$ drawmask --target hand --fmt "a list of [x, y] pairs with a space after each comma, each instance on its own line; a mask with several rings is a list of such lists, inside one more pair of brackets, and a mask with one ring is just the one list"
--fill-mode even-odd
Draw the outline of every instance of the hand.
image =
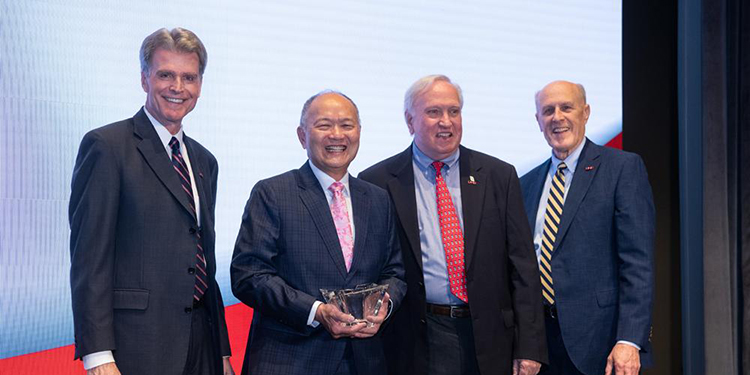
[[235, 375], [235, 373], [233, 370], [229, 357], [223, 357], [223, 375]]
[[122, 375], [114, 362], [109, 362], [111, 363], [106, 363], [92, 368], [87, 371], [87, 375]]
[[535, 375], [539, 372], [541, 367], [541, 363], [533, 360], [523, 359], [513, 359], [513, 375]]
[[315, 313], [315, 320], [325, 327], [326, 330], [330, 333], [333, 338], [337, 339], [345, 337], [354, 337], [354, 335], [365, 327], [365, 324], [359, 324], [348, 326], [347, 323], [354, 321], [354, 317], [348, 314], [345, 314], [338, 309], [335, 305], [327, 304], [320, 304]]
[[613, 374], [618, 375], [637, 375], [641, 366], [640, 361], [639, 350], [629, 344], [619, 343], [615, 345], [607, 359], [605, 371], [605, 375], [609, 375]]
[[364, 317], [369, 323], [373, 323], [372, 327], [367, 327], [367, 325], [358, 332], [356, 333], [354, 337], [359, 338], [368, 338], [374, 336], [378, 331], [381, 325], [384, 321], [387, 315], [388, 310], [388, 306], [390, 298], [388, 293], [386, 292], [385, 296], [383, 299], [382, 304], [376, 317], [371, 315]]

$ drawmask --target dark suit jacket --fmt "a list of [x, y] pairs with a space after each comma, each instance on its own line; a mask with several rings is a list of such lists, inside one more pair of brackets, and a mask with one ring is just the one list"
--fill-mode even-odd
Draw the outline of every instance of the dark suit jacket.
[[346, 345], [351, 344], [358, 374], [382, 374], [386, 370], [379, 336], [366, 339], [333, 339], [321, 324], [316, 329], [307, 325], [308, 316], [315, 300], [323, 301], [320, 289], [353, 288], [359, 284], [372, 283], [389, 284], [389, 293], [395, 309], [405, 293], [400, 249], [396, 237], [394, 220], [387, 194], [381, 189], [351, 176], [349, 181], [353, 213], [355, 236], [353, 263], [348, 273], [326, 196], [307, 162], [302, 168], [256, 183], [247, 204], [235, 248], [231, 269], [233, 292], [242, 301], [255, 309], [242, 373], [255, 375], [272, 374], [333, 374], [343, 357]]
[[[80, 146], [73, 177], [69, 213], [71, 232], [71, 270], [70, 277], [75, 328], [76, 358], [98, 351], [112, 350], [118, 367], [123, 374], [181, 374], [186, 362], [191, 326], [191, 315], [186, 309], [192, 306], [195, 278], [194, 273], [196, 248], [195, 232], [198, 228], [169, 156], [142, 108], [134, 117], [96, 129], [85, 135]], [[205, 299], [210, 316], [214, 343], [218, 343], [224, 356], [230, 353], [221, 294], [215, 281], [214, 228], [214, 210], [218, 169], [215, 158], [197, 142], [185, 136], [184, 141], [191, 163], [200, 199], [203, 245], [208, 266], [209, 286]]]
[[[510, 374], [512, 358], [532, 359], [545, 363], [547, 357], [539, 275], [533, 249], [529, 227], [524, 215], [518, 178], [512, 166], [493, 157], [461, 147], [459, 160], [465, 244], [465, 262], [469, 303], [471, 311], [477, 359], [482, 374]], [[361, 172], [360, 177], [388, 190], [398, 215], [399, 235], [403, 253], [408, 291], [401, 308], [394, 314], [384, 332], [385, 349], [391, 374], [427, 374], [427, 348], [425, 319], [426, 307], [412, 158], [411, 145], [408, 149]], [[469, 176], [473, 176], [476, 184], [469, 184]]]
[[[635, 154], [600, 146], [586, 140], [564, 204], [561, 222], [556, 238], [552, 255], [552, 275], [561, 331], [569, 356], [580, 371], [587, 374], [604, 374], [607, 357], [617, 340], [626, 340], [641, 346], [641, 362], [647, 367], [651, 362], [651, 347], [649, 339], [653, 293], [653, 272], [654, 210], [651, 191], [644, 165], [640, 157]], [[545, 179], [551, 163], [549, 159], [521, 178], [529, 224], [534, 227]]]

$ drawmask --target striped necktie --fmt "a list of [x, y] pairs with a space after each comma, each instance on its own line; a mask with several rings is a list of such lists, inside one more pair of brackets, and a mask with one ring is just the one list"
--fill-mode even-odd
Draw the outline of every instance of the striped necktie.
[[[179, 178], [182, 188], [187, 195], [190, 206], [193, 216], [197, 218], [190, 175], [188, 169], [180, 151], [180, 142], [173, 136], [168, 144], [172, 150], [172, 157], [171, 159], [173, 167]], [[195, 231], [197, 249], [196, 256], [196, 260], [195, 285], [193, 295], [195, 302], [200, 301], [208, 287], [207, 282], [206, 261], [201, 239], [201, 230]]]
[[542, 293], [546, 303], [553, 306], [555, 302], [551, 263], [552, 254], [556, 236], [561, 219], [565, 192], [565, 178], [564, 171], [567, 167], [564, 162], [560, 162], [554, 175], [552, 181], [546, 208], [542, 239], [541, 253], [539, 265], [541, 275]]

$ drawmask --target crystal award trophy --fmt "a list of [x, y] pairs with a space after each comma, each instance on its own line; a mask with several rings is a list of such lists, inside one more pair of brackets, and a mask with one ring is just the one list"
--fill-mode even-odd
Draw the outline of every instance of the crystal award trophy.
[[368, 316], [376, 316], [380, 312], [385, 294], [388, 288], [387, 284], [383, 285], [379, 285], [372, 283], [368, 284], [359, 285], [353, 289], [330, 290], [324, 289], [320, 289], [326, 303], [336, 305], [343, 313], [352, 315], [355, 320], [346, 324], [353, 325], [365, 322], [369, 328], [375, 325], [365, 319]]

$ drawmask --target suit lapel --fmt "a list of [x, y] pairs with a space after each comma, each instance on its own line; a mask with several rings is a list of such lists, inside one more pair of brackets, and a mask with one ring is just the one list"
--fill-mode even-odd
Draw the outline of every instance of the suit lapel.
[[142, 108], [134, 117], [134, 134], [141, 139], [137, 147], [139, 151], [158, 178], [189, 214], [192, 217], [193, 213], [190, 207], [187, 194], [183, 190], [169, 158], [159, 137]]
[[401, 153], [391, 166], [393, 167], [389, 172], [395, 177], [388, 181], [387, 186], [390, 193], [400, 222], [403, 228], [414, 256], [421, 269], [422, 267], [422, 259], [419, 235], [418, 219], [414, 181], [414, 175], [412, 161], [412, 146], [410, 145], [407, 150]]
[[371, 206], [365, 190], [361, 184], [361, 181], [355, 178], [350, 175], [349, 180], [349, 185], [352, 203], [352, 213], [355, 230], [355, 239], [353, 253], [353, 259], [350, 271], [348, 274], [349, 278], [354, 274], [358, 264], [365, 255], [364, 245], [366, 241], [368, 232], [370, 211]]
[[570, 190], [564, 204], [560, 227], [557, 234], [554, 246], [555, 250], [559, 247], [576, 214], [579, 207], [589, 188], [594, 177], [599, 169], [600, 160], [599, 159], [600, 152], [597, 147], [587, 139], [582, 151], [571, 183]]
[[526, 211], [530, 227], [532, 231], [532, 235], [536, 225], [537, 215], [539, 208], [540, 200], [543, 193], [544, 186], [551, 162], [551, 158], [538, 167], [535, 174], [528, 176], [533, 179], [528, 189], [524, 193], [526, 197]]
[[482, 166], [472, 162], [472, 151], [464, 147], [460, 147], [459, 165], [460, 171], [461, 198], [464, 223], [464, 235], [465, 269], [468, 270], [472, 260], [477, 241], [483, 207], [484, 205], [485, 189], [487, 182], [485, 173], [481, 169]]
[[343, 278], [346, 279], [348, 275], [337, 233], [335, 227], [326, 196], [313, 172], [309, 165], [309, 160], [296, 173], [298, 185], [300, 189], [300, 198], [307, 209], [326, 247], [333, 262]]

